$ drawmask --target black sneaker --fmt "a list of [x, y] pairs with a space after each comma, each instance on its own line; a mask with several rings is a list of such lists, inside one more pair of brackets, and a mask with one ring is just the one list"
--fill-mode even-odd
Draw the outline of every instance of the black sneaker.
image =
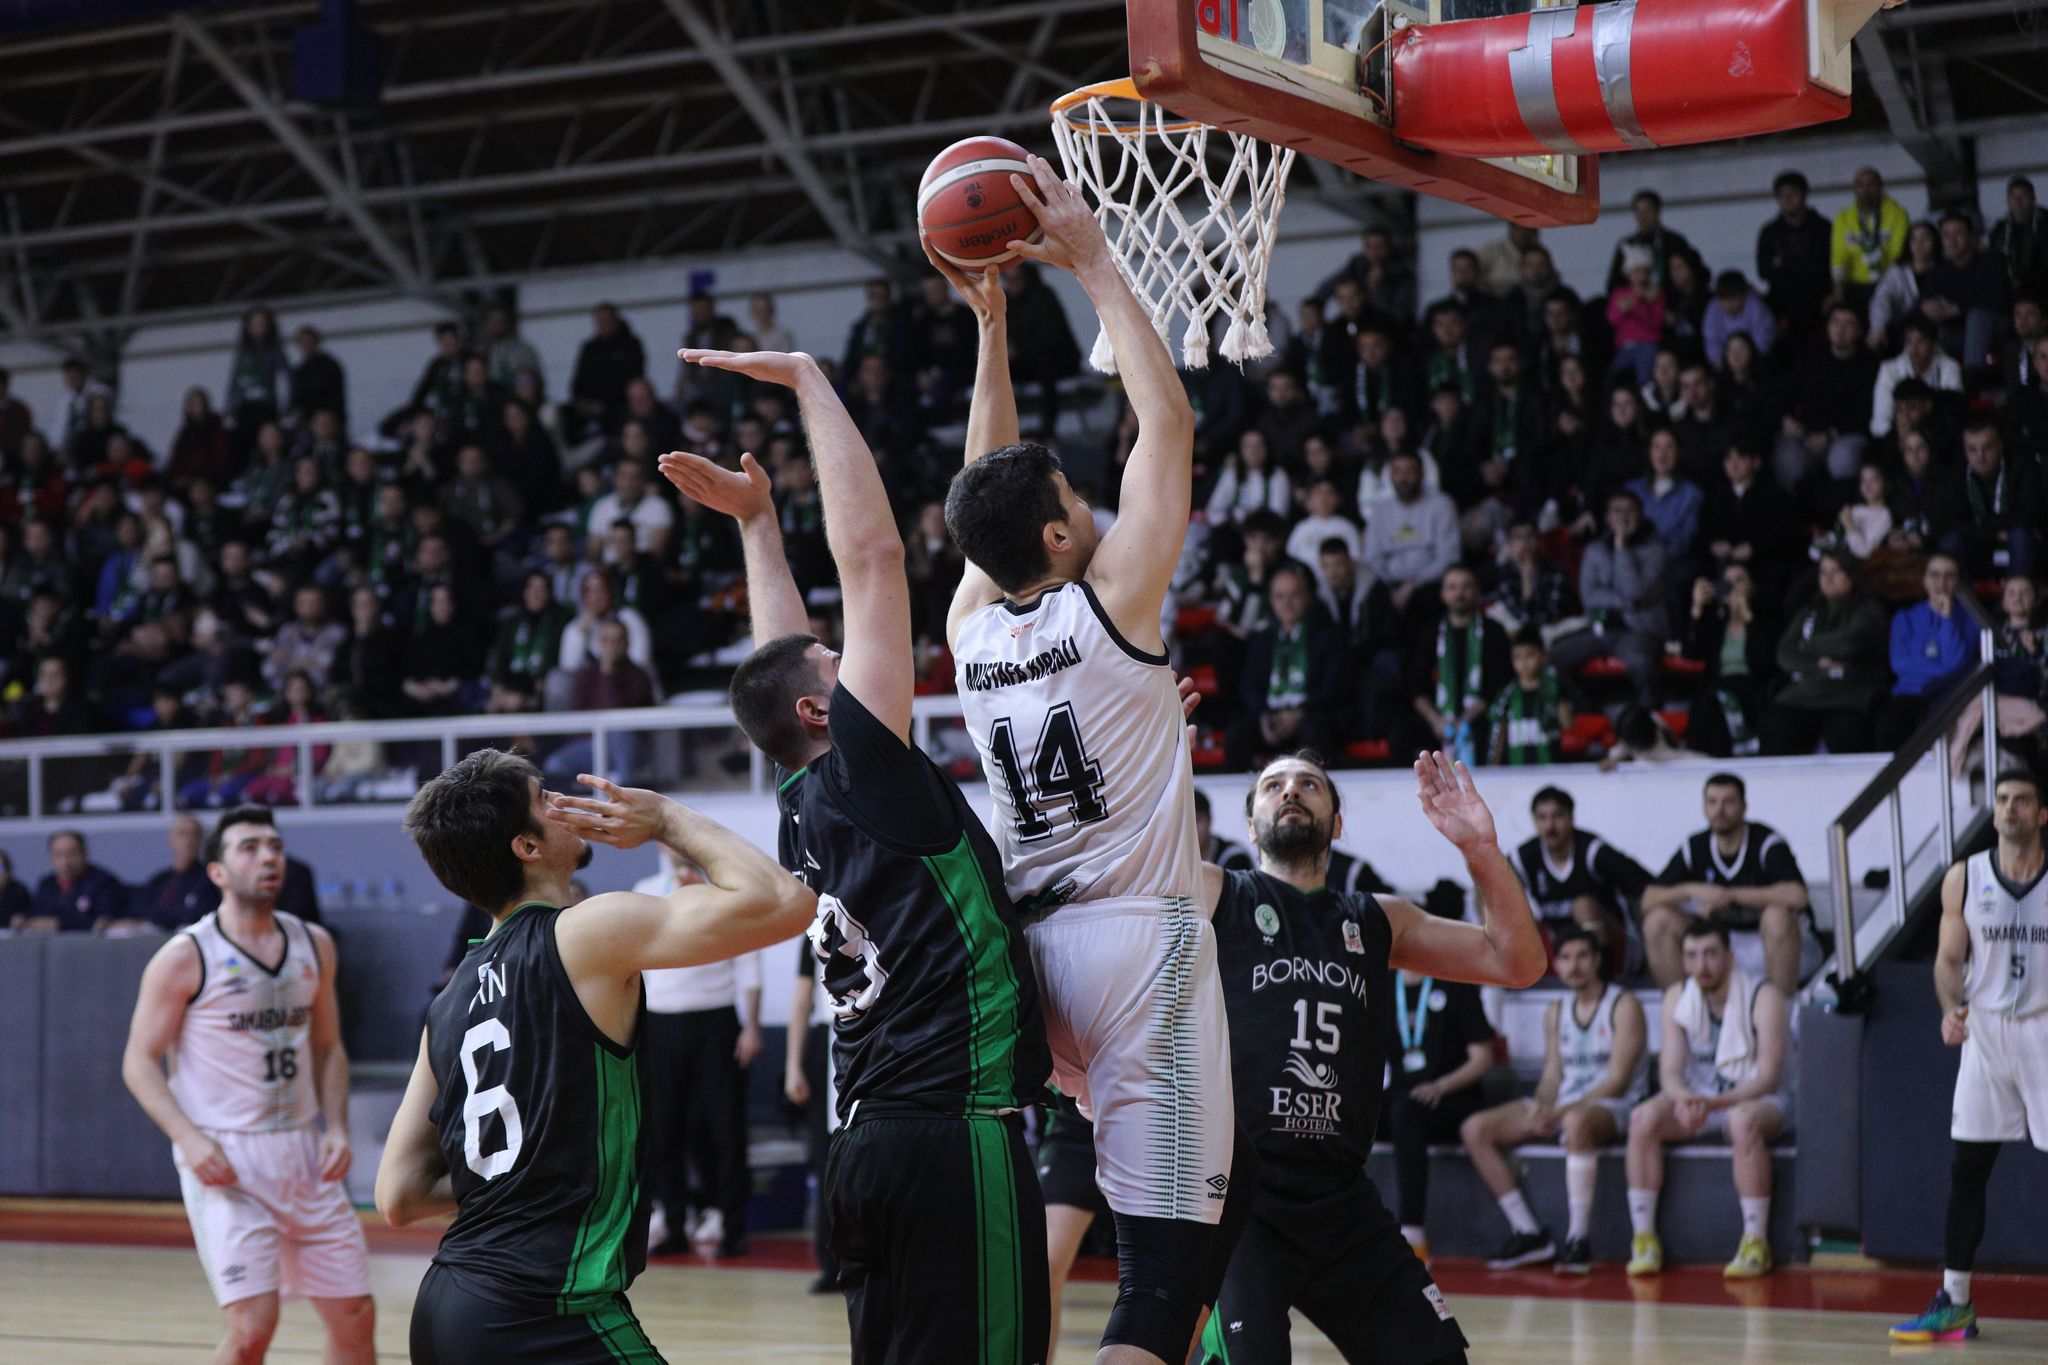
[[1496, 1270], [1514, 1268], [1553, 1260], [1557, 1254], [1557, 1248], [1550, 1234], [1540, 1228], [1530, 1233], [1512, 1232], [1496, 1254], [1486, 1262], [1488, 1268]]
[[824, 1272], [817, 1276], [807, 1287], [807, 1292], [814, 1295], [822, 1295], [840, 1292], [841, 1284], [836, 1272]]
[[1591, 1258], [1590, 1241], [1585, 1237], [1567, 1238], [1553, 1269], [1558, 1273], [1584, 1276], [1590, 1273]]

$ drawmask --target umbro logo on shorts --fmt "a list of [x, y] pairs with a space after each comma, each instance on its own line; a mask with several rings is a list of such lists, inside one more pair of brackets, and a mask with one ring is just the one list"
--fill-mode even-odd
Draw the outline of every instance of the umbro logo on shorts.
[[1220, 1173], [1210, 1176], [1205, 1183], [1211, 1188], [1210, 1198], [1220, 1200], [1226, 1197], [1229, 1182], [1226, 1175]]

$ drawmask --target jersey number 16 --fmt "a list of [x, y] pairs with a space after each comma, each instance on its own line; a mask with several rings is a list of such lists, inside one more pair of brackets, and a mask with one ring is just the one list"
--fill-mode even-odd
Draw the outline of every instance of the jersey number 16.
[[1088, 757], [1071, 703], [1063, 703], [1047, 712], [1028, 769], [1017, 749], [1012, 725], [1008, 717], [995, 722], [990, 733], [991, 754], [1007, 786], [1020, 840], [1031, 841], [1051, 835], [1054, 827], [1041, 808], [1069, 805], [1075, 826], [1099, 822], [1109, 815], [1102, 796], [1103, 777], [1099, 766]]

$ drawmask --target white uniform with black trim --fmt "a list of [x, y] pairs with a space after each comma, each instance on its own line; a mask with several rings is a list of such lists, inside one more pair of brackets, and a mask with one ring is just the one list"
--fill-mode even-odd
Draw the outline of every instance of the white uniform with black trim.
[[370, 1293], [366, 1242], [343, 1182], [320, 1179], [310, 1022], [322, 974], [319, 951], [305, 923], [285, 912], [274, 916], [284, 940], [277, 962], [269, 966], [227, 936], [215, 911], [182, 932], [200, 952], [202, 983], [186, 1008], [179, 1036], [168, 1056], [170, 1089], [186, 1116], [221, 1147], [237, 1178], [233, 1186], [206, 1186], [173, 1150], [185, 1203], [200, 1256], [218, 1303], [224, 1304], [275, 1291], [287, 1297], [348, 1298]]
[[954, 647], [962, 709], [990, 786], [1007, 890], [1021, 911], [1041, 988], [1057, 1086], [1075, 1098], [1095, 1126], [1099, 1181], [1105, 1201], [1119, 1213], [1216, 1223], [1231, 1161], [1234, 1116], [1228, 1036], [1213, 931], [1205, 911], [1185, 719], [1167, 658], [1135, 649], [1117, 631], [1087, 583], [1075, 582], [1050, 590], [1028, 605], [999, 602], [978, 610], [962, 624]]
[[[1593, 1088], [1603, 1082], [1610, 1072], [1614, 1041], [1614, 1013], [1625, 992], [1618, 984], [1608, 983], [1589, 1021], [1583, 1028], [1576, 1019], [1576, 998], [1568, 996], [1558, 1003], [1558, 1041], [1562, 1070], [1555, 1107], [1560, 1108], [1578, 1102]], [[1624, 1131], [1630, 1109], [1647, 1094], [1649, 1070], [1649, 1048], [1641, 1046], [1623, 1094], [1596, 1102], [1607, 1109]]]
[[1994, 849], [1967, 858], [1963, 912], [1970, 939], [1963, 995], [1970, 1011], [1954, 1093], [1951, 1134], [1955, 1140], [1977, 1142], [2029, 1141], [2037, 1148], [2048, 1151], [2048, 979], [2048, 874], [2023, 887], [2009, 883], [1996, 867]]

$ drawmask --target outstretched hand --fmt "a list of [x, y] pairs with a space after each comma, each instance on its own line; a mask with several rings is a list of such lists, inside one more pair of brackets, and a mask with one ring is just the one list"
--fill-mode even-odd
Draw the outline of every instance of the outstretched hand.
[[627, 851], [660, 838], [665, 828], [669, 799], [648, 789], [623, 788], [600, 776], [579, 773], [577, 782], [601, 794], [596, 798], [548, 793], [545, 816], [584, 839]]
[[919, 240], [925, 254], [936, 271], [943, 276], [980, 320], [986, 321], [1003, 318], [1006, 314], [1007, 299], [1000, 282], [1000, 267], [995, 265], [984, 266], [978, 270], [966, 270], [945, 258], [933, 247], [928, 236], [920, 231]]
[[1496, 845], [1497, 836], [1493, 819], [1468, 768], [1437, 750], [1421, 754], [1414, 766], [1418, 781], [1418, 799], [1433, 827], [1463, 852]]
[[816, 360], [805, 352], [760, 351], [741, 353], [718, 350], [683, 348], [677, 352], [678, 358], [687, 363], [743, 374], [758, 380], [794, 387], [807, 373], [816, 370]]
[[714, 511], [721, 512], [743, 523], [774, 512], [771, 479], [749, 452], [741, 455], [741, 470], [733, 471], [694, 453], [676, 451], [662, 454], [657, 462], [662, 475], [683, 495]]
[[1010, 175], [1012, 185], [1037, 218], [1043, 233], [1042, 242], [1011, 241], [1005, 245], [1020, 256], [1077, 273], [1109, 263], [1110, 251], [1106, 237], [1079, 188], [1058, 175], [1047, 160], [1034, 154], [1027, 159], [1033, 176]]

